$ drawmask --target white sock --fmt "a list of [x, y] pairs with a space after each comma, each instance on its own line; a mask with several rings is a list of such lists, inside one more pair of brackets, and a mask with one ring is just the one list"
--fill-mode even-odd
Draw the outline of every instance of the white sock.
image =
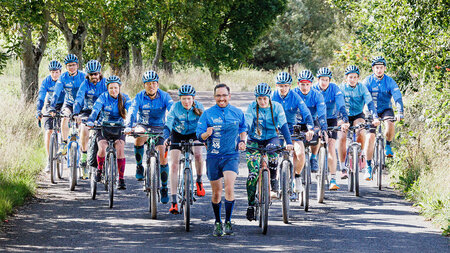
[[340, 164], [341, 170], [345, 168], [345, 162], [340, 162]]

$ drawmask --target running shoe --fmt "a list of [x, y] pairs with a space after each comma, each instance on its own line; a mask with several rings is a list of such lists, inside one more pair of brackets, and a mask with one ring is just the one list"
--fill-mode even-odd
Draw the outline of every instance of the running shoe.
[[224, 225], [224, 235], [233, 235], [233, 233], [231, 221], [226, 221]]
[[317, 158], [311, 158], [310, 161], [311, 169], [311, 173], [317, 173], [318, 171], [318, 167], [319, 167], [318, 163]]
[[213, 236], [223, 236], [223, 226], [221, 222], [215, 222], [213, 234]]
[[366, 169], [366, 171], [364, 175], [365, 180], [367, 181], [371, 181], [372, 179], [372, 167], [370, 166], [369, 165]]
[[348, 172], [347, 174], [348, 168], [344, 167], [341, 172], [341, 179], [347, 179], [348, 177]]
[[172, 203], [171, 208], [169, 210], [170, 213], [173, 214], [179, 214], [178, 206], [177, 203]]
[[126, 188], [125, 182], [124, 179], [119, 179], [118, 182], [117, 189], [120, 190], [125, 190]]
[[102, 171], [98, 169], [97, 170], [97, 174], [96, 172], [95, 180], [96, 182], [100, 182], [102, 177]]
[[299, 193], [303, 191], [302, 178], [300, 177], [295, 177], [295, 185], [294, 192]]
[[161, 197], [161, 201], [163, 204], [167, 204], [169, 201], [168, 190], [167, 185], [165, 188], [164, 186], [160, 189]]
[[205, 195], [205, 188], [204, 190], [202, 182], [196, 182], [196, 195], [200, 197], [206, 196]]
[[47, 164], [44, 170], [45, 173], [49, 173], [50, 171], [50, 164]]
[[136, 173], [135, 176], [138, 181], [142, 181], [144, 178], [143, 174], [144, 170], [144, 167], [141, 165], [137, 165], [136, 169]]
[[390, 145], [386, 145], [385, 148], [385, 155], [388, 157], [393, 157], [394, 154]]
[[337, 185], [337, 184], [335, 179], [331, 179], [330, 183], [329, 190], [337, 190], [341, 188]]
[[299, 194], [297, 192], [293, 192], [290, 197], [290, 201], [297, 201], [299, 198]]
[[246, 216], [249, 221], [251, 221], [255, 220], [255, 208], [253, 206], [249, 206], [247, 209], [247, 211]]

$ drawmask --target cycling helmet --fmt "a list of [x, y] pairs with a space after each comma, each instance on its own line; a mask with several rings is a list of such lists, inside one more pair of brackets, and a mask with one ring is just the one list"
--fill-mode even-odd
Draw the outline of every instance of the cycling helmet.
[[122, 83], [121, 82], [120, 78], [118, 76], [112, 75], [113, 76], [109, 76], [106, 80], [106, 84], [107, 86], [111, 83], [118, 83], [120, 87]]
[[62, 66], [60, 62], [56, 60], [52, 60], [52, 62], [51, 60], [48, 67], [49, 69], [49, 71], [61, 70]]
[[350, 73], [355, 73], [359, 75], [360, 75], [360, 72], [358, 67], [354, 65], [349, 65], [345, 70], [345, 75], [352, 74]]
[[331, 70], [326, 67], [323, 67], [319, 69], [316, 75], [317, 75], [317, 78], [324, 77], [329, 77], [330, 79], [332, 78], [332, 74]]
[[69, 54], [65, 57], [64, 62], [66, 65], [73, 62], [78, 63], [78, 57], [76, 55], [72, 54]]
[[99, 72], [101, 71], [101, 67], [102, 67], [100, 63], [96, 60], [91, 60], [87, 62], [86, 67], [86, 71], [89, 75], [89, 73], [94, 73]]
[[386, 61], [382, 56], [378, 56], [372, 59], [372, 68], [375, 65], [382, 65], [386, 66]]
[[184, 84], [179, 88], [178, 93], [178, 95], [181, 96], [195, 96], [196, 92], [194, 87], [192, 85], [188, 84]]
[[305, 70], [301, 71], [298, 75], [298, 81], [306, 80], [310, 82], [312, 82], [314, 79], [314, 77], [311, 71], [309, 70]]
[[256, 97], [265, 96], [266, 96], [270, 97], [272, 90], [271, 92], [271, 87], [266, 83], [259, 83], [255, 88], [255, 89], [254, 93]]
[[154, 81], [158, 82], [159, 81], [159, 77], [157, 73], [155, 71], [151, 70], [146, 72], [145, 72], [142, 78], [144, 84], [145, 83]]
[[291, 84], [292, 82], [292, 78], [290, 74], [286, 72], [280, 72], [276, 77], [275, 82], [276, 80], [276, 84]]

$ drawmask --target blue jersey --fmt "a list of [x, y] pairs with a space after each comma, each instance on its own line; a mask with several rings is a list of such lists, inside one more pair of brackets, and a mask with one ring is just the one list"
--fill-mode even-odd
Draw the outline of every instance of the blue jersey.
[[146, 126], [163, 127], [165, 123], [165, 119], [166, 111], [170, 110], [173, 103], [172, 99], [168, 93], [158, 89], [156, 96], [153, 100], [148, 96], [145, 90], [142, 91], [137, 94], [131, 105], [129, 117], [127, 125], [129, 128], [134, 127], [136, 122]]
[[284, 110], [286, 118], [291, 134], [293, 133], [293, 126], [297, 124], [299, 120], [305, 119], [306, 125], [309, 130], [313, 129], [314, 125], [311, 113], [301, 97], [295, 92], [291, 90], [288, 93], [284, 98], [279, 93], [277, 89], [273, 94], [272, 100], [281, 104]]
[[[303, 99], [303, 100], [307, 106], [314, 120], [318, 118], [319, 123], [322, 130], [327, 130], [326, 111], [326, 107], [323, 96], [317, 90], [313, 89], [311, 89], [309, 93], [305, 95], [301, 92], [301, 91], [298, 87], [293, 90], [294, 91]], [[299, 123], [304, 124], [306, 124], [305, 119], [304, 119]]]
[[190, 110], [185, 109], [180, 101], [177, 101], [171, 108], [167, 116], [167, 119], [165, 125], [164, 137], [166, 140], [169, 136], [171, 131], [175, 131], [180, 134], [185, 135], [192, 134], [196, 132], [198, 121], [200, 117], [194, 113], [194, 107], [204, 111], [204, 107], [200, 102], [196, 101], [194, 106]]
[[199, 119], [196, 134], [198, 139], [202, 141], [201, 134], [205, 133], [208, 127], [213, 127], [214, 129], [213, 134], [206, 139], [207, 147], [207, 158], [220, 158], [239, 157], [239, 153], [237, 146], [240, 134], [247, 131], [244, 114], [241, 110], [231, 105], [227, 105], [226, 107], [222, 108], [215, 104], [214, 106], [206, 110]]
[[372, 74], [364, 79], [363, 83], [367, 88], [370, 93], [371, 93], [374, 104], [378, 113], [382, 113], [386, 109], [392, 108], [391, 99], [393, 97], [397, 107], [398, 113], [403, 113], [403, 107], [402, 96], [398, 86], [396, 82], [390, 77], [385, 74], [381, 80], [377, 79], [374, 74]]
[[64, 72], [57, 81], [53, 96], [50, 105], [52, 109], [56, 106], [57, 102], [63, 89], [65, 92], [65, 96], [64, 103], [72, 107], [75, 101], [76, 95], [81, 84], [85, 79], [86, 74], [83, 72], [78, 70], [76, 76], [70, 76], [68, 72]]
[[311, 88], [318, 91], [323, 95], [324, 101], [326, 105], [326, 111], [327, 119], [334, 119], [341, 118], [344, 122], [348, 122], [348, 114], [346, 110], [345, 105], [344, 97], [341, 90], [339, 88], [335, 83], [330, 83], [326, 90], [321, 89], [318, 83]]
[[364, 104], [365, 106], [366, 104], [368, 108], [371, 115], [377, 118], [378, 116], [376, 113], [373, 101], [371, 96], [366, 86], [359, 83], [354, 87], [351, 87], [348, 83], [344, 83], [339, 86], [344, 95], [346, 107], [349, 113], [349, 116], [355, 116], [359, 114], [363, 113]]
[[[119, 113], [118, 102], [118, 98], [112, 98], [108, 92], [103, 92], [99, 97], [94, 104], [92, 111], [88, 119], [88, 122], [94, 122], [97, 118], [100, 113], [99, 122], [100, 126], [103, 122], [117, 123], [115, 124], [123, 125], [125, 120], [121, 117]], [[120, 93], [122, 96], [124, 106], [127, 112], [131, 104], [131, 99], [126, 94]]]
[[[50, 74], [42, 81], [42, 83], [40, 87], [37, 99], [37, 111], [40, 112], [46, 102], [49, 103], [53, 95], [55, 88], [55, 86], [57, 81], [53, 81]], [[57, 104], [63, 104], [65, 95], [64, 91], [62, 91], [56, 103]]]
[[104, 78], [94, 85], [93, 83], [89, 82], [89, 80], [85, 79], [85, 80], [81, 85], [77, 93], [77, 95], [75, 101], [74, 110], [74, 114], [79, 114], [83, 109], [83, 111], [88, 110], [92, 110], [92, 108], [95, 102], [99, 96], [103, 93], [107, 91], [106, 82], [105, 84], [106, 79]]

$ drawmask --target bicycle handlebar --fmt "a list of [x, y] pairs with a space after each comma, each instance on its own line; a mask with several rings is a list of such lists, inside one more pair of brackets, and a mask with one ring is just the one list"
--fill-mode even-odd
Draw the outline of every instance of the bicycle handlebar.
[[253, 147], [247, 146], [246, 149], [248, 151], [260, 151], [261, 153], [265, 153], [272, 152], [279, 153], [285, 150], [285, 147], [283, 146], [279, 146], [274, 148], [260, 147]]

